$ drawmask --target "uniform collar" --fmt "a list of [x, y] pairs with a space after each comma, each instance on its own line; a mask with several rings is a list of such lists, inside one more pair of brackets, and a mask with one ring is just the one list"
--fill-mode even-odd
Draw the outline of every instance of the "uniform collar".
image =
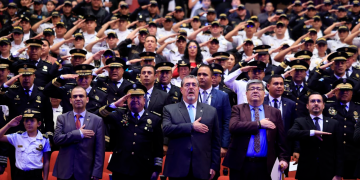
[[[138, 113], [140, 117], [141, 118], [145, 111], [144, 109]], [[132, 112], [131, 113], [134, 118], [134, 114], [136, 113]]]
[[[39, 140], [43, 139], [43, 136], [39, 130], [37, 130], [36, 140], [37, 139], [41, 139]], [[26, 131], [21, 134], [23, 138], [29, 138], [27, 131]]]

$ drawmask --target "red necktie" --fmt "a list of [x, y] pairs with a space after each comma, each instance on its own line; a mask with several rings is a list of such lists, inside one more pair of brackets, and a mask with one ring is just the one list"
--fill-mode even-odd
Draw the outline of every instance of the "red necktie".
[[79, 114], [76, 114], [76, 128], [78, 129], [82, 128], [81, 127], [80, 117], [83, 117]]

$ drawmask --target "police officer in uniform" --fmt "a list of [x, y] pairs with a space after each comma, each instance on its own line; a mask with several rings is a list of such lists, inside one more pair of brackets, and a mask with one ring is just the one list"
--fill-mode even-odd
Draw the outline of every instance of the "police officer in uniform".
[[295, 69], [290, 79], [286, 78], [285, 77], [284, 82], [285, 86], [283, 96], [295, 102], [296, 107], [295, 109], [296, 113], [296, 117], [304, 117], [308, 115], [308, 111], [306, 108], [307, 101], [308, 97], [312, 92], [308, 87], [308, 83], [306, 81], [306, 72], [309, 68], [309, 64], [302, 60], [295, 60], [290, 62], [289, 66], [293, 69]]
[[33, 7], [34, 9], [31, 16], [30, 17], [30, 24], [33, 25], [42, 20], [46, 18], [46, 14], [42, 11], [43, 1], [41, 0], [35, 0], [33, 1], [34, 3]]
[[182, 78], [190, 74], [190, 63], [187, 61], [183, 60], [179, 60], [177, 64], [176, 72], [177, 71], [179, 75], [179, 76], [175, 78], [174, 77], [171, 81], [171, 83], [174, 85], [178, 87], [181, 87], [181, 84]]
[[[61, 16], [62, 22], [64, 22], [65, 26], [68, 29], [66, 30], [70, 30], [74, 25], [73, 23], [77, 21], [78, 19], [76, 15], [71, 11], [71, 13], [69, 14], [65, 14], [64, 12]], [[72, 8], [72, 4], [71, 1], [65, 1], [64, 3], [64, 7], [67, 7]]]
[[108, 95], [107, 98], [109, 104], [112, 103], [116, 101], [125, 95], [125, 90], [124, 92], [125, 87], [135, 82], [128, 80], [123, 77], [125, 69], [127, 69], [127, 66], [125, 62], [122, 58], [114, 57], [107, 59], [105, 63], [108, 67], [107, 69], [109, 73], [109, 75], [107, 76], [99, 75], [94, 85], [94, 86], [99, 88], [107, 92]]
[[[155, 53], [151, 52], [143, 52], [139, 54], [141, 60], [140, 63], [136, 63], [136, 64], [129, 67], [130, 70], [128, 72], [130, 73], [125, 73], [125, 77], [130, 79], [135, 82], [140, 82], [140, 70], [143, 65], [150, 65], [154, 66], [155, 65], [156, 57], [157, 57]], [[127, 65], [130, 65], [129, 61], [127, 61]]]
[[[147, 90], [143, 85], [137, 84], [132, 84], [125, 88], [126, 95], [117, 101], [109, 105], [100, 108], [96, 114], [103, 117], [104, 122], [116, 127], [116, 137], [112, 138], [116, 141], [116, 146], [113, 150], [113, 154], [111, 159], [107, 168], [111, 171], [113, 180], [125, 179], [130, 180], [149, 179], [156, 180], [162, 169], [162, 162], [163, 148], [162, 150], [163, 135], [161, 125], [162, 120], [161, 115], [152, 112], [144, 108], [145, 104], [145, 100], [144, 96]], [[126, 100], [128, 109], [128, 110], [122, 107]]]
[[215, 76], [215, 79], [213, 79], [212, 84], [213, 88], [224, 92], [228, 94], [229, 98], [229, 101], [232, 108], [233, 105], [237, 105], [237, 97], [236, 93], [226, 86], [223, 82], [223, 71], [224, 73], [223, 67], [219, 64], [214, 63], [210, 65], [212, 67], [214, 76]]
[[327, 101], [323, 112], [325, 116], [335, 119], [339, 122], [339, 127], [343, 133], [344, 153], [344, 160], [343, 179], [357, 179], [354, 175], [357, 161], [360, 157], [360, 147], [353, 140], [356, 123], [359, 119], [360, 104], [351, 101], [353, 93], [354, 82], [352, 80], [340, 78], [333, 83], [332, 88], [335, 89], [339, 89], [335, 91], [336, 101]]
[[[143, 28], [139, 30], [139, 43], [138, 45], [134, 44], [130, 38], [128, 38], [119, 43], [116, 49], [118, 50], [121, 56], [122, 57], [126, 57], [130, 60], [132, 59], [136, 59], [135, 56], [136, 58], [139, 54], [139, 53], [143, 52], [144, 48], [144, 42], [141, 42], [140, 40], [140, 36], [147, 36], [149, 33], [147, 29], [145, 28]], [[150, 26], [151, 23], [152, 27], [153, 25], [158, 26], [153, 22], [152, 22], [148, 25]]]
[[[70, 49], [70, 54], [74, 57], [71, 57], [71, 64], [69, 64], [63, 65], [62, 69], [59, 70], [56, 76], [56, 77], [62, 74], [75, 74], [75, 70], [74, 67], [83, 63], [84, 62], [86, 57], [87, 51], [86, 51], [82, 49], [72, 49], [71, 51]], [[75, 83], [77, 82], [73, 79], [69, 79], [68, 78], [67, 83]]]
[[156, 71], [159, 71], [160, 75], [159, 76], [159, 82], [155, 83], [154, 87], [165, 92], [169, 94], [168, 98], [168, 102], [172, 104], [177, 103], [181, 101], [182, 97], [180, 90], [180, 88], [172, 84], [171, 85], [172, 72], [172, 68], [174, 65], [170, 62], [165, 62], [161, 63], [157, 63], [155, 67]]

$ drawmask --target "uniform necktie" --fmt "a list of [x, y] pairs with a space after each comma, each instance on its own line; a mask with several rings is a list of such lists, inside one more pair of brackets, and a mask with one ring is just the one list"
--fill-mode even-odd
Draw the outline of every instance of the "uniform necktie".
[[347, 105], [345, 104], [343, 104], [342, 107], [343, 114], [347, 114], [347, 108], [346, 110]]
[[321, 131], [320, 126], [318, 120], [321, 118], [317, 117], [314, 117], [316, 130]]
[[204, 103], [208, 104], [208, 95], [207, 91], [203, 91], [203, 98], [202, 103]]
[[26, 97], [30, 97], [30, 90], [29, 89], [25, 89], [25, 94], [28, 96]]
[[81, 124], [80, 119], [82, 116], [80, 114], [76, 114], [76, 128], [79, 129], [81, 128]]
[[190, 104], [189, 106], [188, 104], [189, 114], [191, 122], [192, 124], [195, 120], [194, 114], [193, 110], [194, 106]]
[[302, 86], [303, 85], [296, 85], [297, 91], [296, 92], [298, 97], [300, 94], [300, 90]]
[[167, 86], [163, 85], [162, 88], [164, 92], [167, 92]]
[[278, 109], [279, 108], [278, 105], [278, 100], [276, 99], [272, 100], [274, 101], [274, 108]]
[[346, 71], [346, 78], [349, 78], [350, 76], [350, 72], [348, 68]]
[[119, 87], [117, 85], [121, 82], [113, 82], [113, 83], [116, 89], [117, 88]]
[[[261, 148], [260, 143], [260, 131], [255, 135], [254, 142], [254, 149], [257, 153], [259, 152]], [[260, 121], [259, 113], [259, 109], [257, 106], [255, 109], [254, 107], [255, 113], [255, 119], [256, 123], [258, 121]]]
[[134, 113], [135, 119], [138, 120], [140, 119], [138, 119], [139, 115], [138, 113]]
[[149, 98], [148, 95], [150, 93], [147, 92], [145, 96], [145, 109], [149, 108], [148, 107]]

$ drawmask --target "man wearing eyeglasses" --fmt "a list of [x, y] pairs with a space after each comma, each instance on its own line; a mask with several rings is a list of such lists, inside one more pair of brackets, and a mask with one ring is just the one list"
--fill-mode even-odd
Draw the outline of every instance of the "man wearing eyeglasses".
[[271, 179], [270, 175], [277, 157], [279, 161], [279, 168], [282, 172], [288, 167], [288, 163], [290, 159], [289, 151], [286, 142], [286, 135], [284, 129], [280, 110], [263, 103], [265, 94], [265, 87], [262, 81], [258, 80], [250, 80], [246, 85], [246, 96], [248, 103], [237, 105], [233, 107], [229, 128], [232, 138], [228, 151], [222, 164], [230, 168], [230, 179], [248, 179], [269, 180]]

